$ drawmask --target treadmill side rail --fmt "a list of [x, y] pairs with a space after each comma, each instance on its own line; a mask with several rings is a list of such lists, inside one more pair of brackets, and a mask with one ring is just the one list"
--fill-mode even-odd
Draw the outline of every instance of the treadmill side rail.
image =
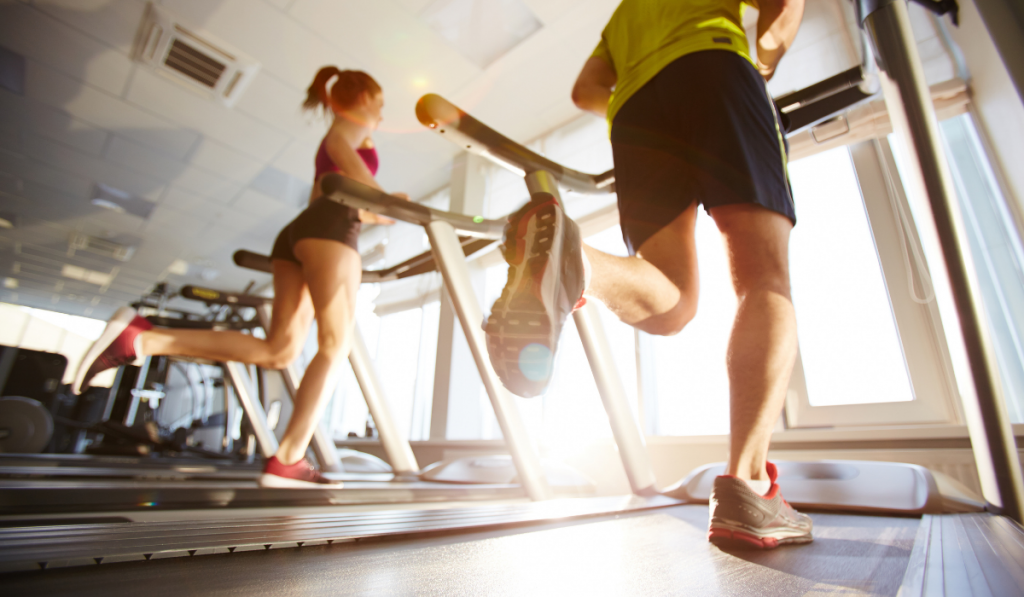
[[488, 357], [486, 343], [479, 322], [483, 321], [483, 316], [470, 280], [468, 271], [454, 227], [446, 221], [438, 220], [428, 223], [425, 227], [455, 311], [461, 324], [492, 406], [503, 436], [519, 475], [520, 482], [532, 500], [547, 500], [553, 495], [543, 473], [539, 458], [532, 445], [512, 395], [505, 389], [494, 370]]

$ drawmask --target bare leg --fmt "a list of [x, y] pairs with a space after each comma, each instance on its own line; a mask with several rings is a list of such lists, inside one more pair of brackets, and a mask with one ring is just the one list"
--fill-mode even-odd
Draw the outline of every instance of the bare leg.
[[698, 205], [694, 203], [667, 226], [643, 243], [636, 256], [623, 258], [609, 255], [585, 245], [584, 249], [593, 269], [593, 278], [586, 294], [599, 299], [624, 322], [646, 332], [659, 335], [671, 335], [679, 332], [696, 314], [699, 286], [698, 268], [694, 232]]
[[154, 329], [140, 334], [142, 354], [149, 356], [169, 355], [201, 358], [219, 362], [234, 361], [254, 364], [270, 369], [283, 369], [296, 358], [304, 345], [313, 315], [313, 309], [301, 267], [293, 261], [273, 260], [274, 294], [272, 321], [265, 340], [238, 332], [203, 330]]
[[788, 241], [792, 225], [788, 218], [752, 203], [713, 208], [710, 212], [724, 237], [738, 303], [738, 307], [729, 344], [727, 361], [730, 383], [730, 408], [731, 430], [729, 463], [727, 473], [748, 480], [767, 480], [766, 461], [772, 430], [782, 409], [797, 350], [796, 320], [790, 293], [788, 258]]
[[324, 408], [334, 393], [339, 375], [339, 366], [348, 355], [351, 344], [356, 294], [361, 280], [361, 261], [357, 252], [347, 245], [331, 240], [308, 238], [295, 243], [294, 253], [302, 263], [301, 271], [304, 277], [318, 324], [318, 352], [307, 367], [296, 395], [292, 415], [276, 455], [279, 461], [286, 465], [293, 464], [303, 457]]

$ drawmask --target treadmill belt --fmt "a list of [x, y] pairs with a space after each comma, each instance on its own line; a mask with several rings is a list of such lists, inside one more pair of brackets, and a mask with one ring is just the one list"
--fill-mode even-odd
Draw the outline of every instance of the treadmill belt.
[[1020, 595], [1024, 586], [1021, 528], [1006, 519], [986, 514], [927, 516], [923, 519], [811, 513], [815, 523], [815, 542], [766, 552], [726, 552], [706, 542], [707, 506], [682, 505], [569, 520], [556, 518], [526, 526], [480, 527], [285, 549], [268, 548], [236, 553], [85, 566], [2, 575], [6, 595], [105, 595], [138, 594], [144, 586], [147, 596], [219, 594], [245, 596], [330, 594], [335, 595], [755, 595], [762, 597], [793, 595]]

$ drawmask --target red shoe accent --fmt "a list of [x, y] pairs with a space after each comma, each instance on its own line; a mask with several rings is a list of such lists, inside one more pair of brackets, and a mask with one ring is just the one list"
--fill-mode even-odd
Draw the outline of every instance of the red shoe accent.
[[274, 456], [267, 461], [259, 481], [260, 487], [271, 488], [337, 488], [341, 486], [340, 482], [333, 481], [325, 477], [304, 458], [291, 465], [284, 465]]
[[534, 214], [550, 204], [558, 205], [558, 202], [552, 197], [550, 200], [539, 204], [530, 209], [527, 213], [522, 216], [517, 227], [515, 237], [517, 248], [515, 260], [509, 263], [517, 265], [522, 263], [526, 249], [526, 243], [518, 242], [526, 236], [530, 220]]
[[709, 529], [708, 540], [717, 544], [729, 548], [740, 549], [744, 548], [767, 549], [773, 549], [779, 546], [778, 538], [770, 537], [760, 538], [750, 534], [739, 531], [731, 531], [727, 529], [715, 528]]
[[[94, 377], [104, 371], [134, 362], [138, 358], [134, 346], [134, 342], [139, 334], [153, 328], [152, 324], [129, 307], [124, 307], [117, 312], [108, 323], [104, 331], [92, 346], [80, 365], [79, 372], [76, 376], [74, 389], [80, 394]], [[84, 371], [84, 376], [80, 375]]]
[[581, 296], [581, 297], [577, 302], [573, 308], [573, 312], [582, 308], [587, 304], [587, 300], [586, 298]]

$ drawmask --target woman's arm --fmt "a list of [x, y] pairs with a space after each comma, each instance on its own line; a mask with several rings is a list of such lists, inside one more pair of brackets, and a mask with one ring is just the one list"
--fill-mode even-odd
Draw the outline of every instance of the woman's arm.
[[608, 103], [617, 81], [616, 71], [602, 58], [592, 55], [585, 64], [577, 79], [572, 91], [572, 99], [575, 105], [581, 109], [595, 114], [604, 118], [607, 114]]
[[804, 0], [756, 0], [751, 4], [759, 9], [757, 28], [757, 54], [758, 70], [766, 81], [771, 79], [783, 55], [792, 44], [800, 25], [804, 8]]

